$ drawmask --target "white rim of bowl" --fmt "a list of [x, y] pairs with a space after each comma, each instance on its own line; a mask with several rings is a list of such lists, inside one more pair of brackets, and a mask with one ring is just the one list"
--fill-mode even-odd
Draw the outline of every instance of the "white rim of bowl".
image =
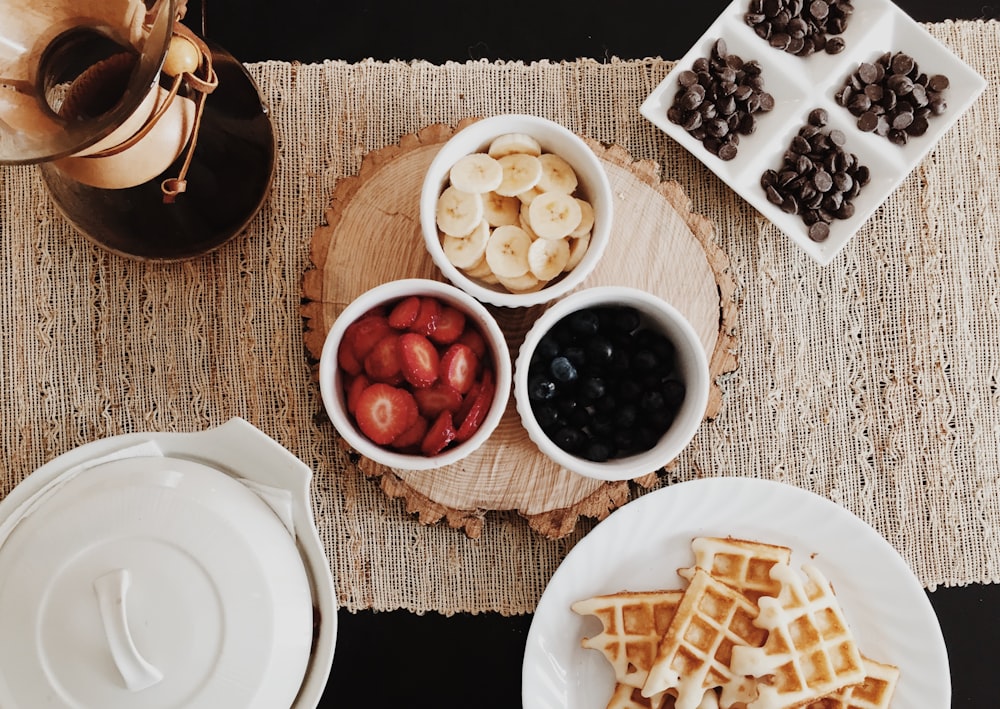
[[[684, 315], [668, 302], [646, 291], [626, 286], [597, 286], [576, 292], [553, 305], [540, 316], [526, 335], [515, 362], [514, 387], [515, 403], [523, 426], [538, 449], [563, 468], [586, 477], [611, 481], [633, 479], [657, 471], [672, 461], [687, 447], [703, 421], [710, 389], [710, 372], [705, 348], [693, 327]], [[602, 462], [594, 462], [571, 454], [559, 448], [538, 425], [531, 407], [527, 389], [527, 374], [530, 357], [542, 336], [564, 317], [583, 308], [597, 305], [630, 305], [637, 308], [648, 318], [668, 322], [667, 333], [682, 360], [688, 362], [691, 375], [685, 378], [686, 389], [685, 398], [674, 422], [655, 448], [630, 456]], [[666, 441], [672, 444], [661, 448]]]
[[[510, 355], [503, 333], [496, 321], [482, 303], [455, 286], [430, 279], [413, 278], [390, 281], [375, 287], [359, 295], [337, 317], [326, 337], [319, 364], [319, 380], [322, 399], [327, 413], [338, 432], [357, 453], [380, 464], [404, 470], [428, 470], [452, 464], [464, 458], [479, 448], [497, 427], [507, 406], [512, 386], [512, 371]], [[480, 329], [491, 351], [496, 381], [496, 389], [494, 401], [480, 427], [468, 440], [435, 456], [426, 456], [398, 453], [374, 443], [362, 434], [346, 412], [341, 372], [337, 362], [337, 349], [347, 326], [375, 306], [410, 295], [432, 295], [460, 306]]]
[[[502, 114], [481, 119], [461, 129], [443, 144], [426, 171], [420, 198], [420, 224], [425, 243], [438, 268], [451, 283], [481, 301], [503, 307], [528, 307], [553, 301], [577, 287], [594, 271], [610, 239], [613, 222], [613, 196], [608, 175], [596, 153], [577, 135], [562, 125], [543, 117], [527, 114]], [[553, 150], [570, 163], [582, 178], [581, 165], [589, 164], [596, 176], [596, 184], [591, 184], [587, 193], [595, 208], [595, 222], [589, 247], [581, 262], [559, 281], [532, 293], [517, 294], [491, 289], [466, 276], [446, 259], [440, 244], [434, 209], [452, 164], [463, 155], [484, 150], [493, 137], [512, 132], [521, 132], [534, 136], [545, 148], [552, 139], [564, 141], [571, 150]], [[431, 181], [428, 177], [436, 173], [440, 174], [442, 179]]]

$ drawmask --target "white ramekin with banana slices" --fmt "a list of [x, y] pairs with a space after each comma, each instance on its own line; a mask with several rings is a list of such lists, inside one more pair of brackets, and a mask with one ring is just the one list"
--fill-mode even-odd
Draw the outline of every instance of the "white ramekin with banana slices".
[[426, 172], [420, 199], [420, 222], [426, 245], [437, 266], [451, 282], [479, 300], [503, 307], [527, 307], [555, 300], [580, 285], [596, 267], [610, 238], [613, 214], [611, 187], [600, 159], [582, 138], [558, 123], [538, 116], [516, 114], [487, 117], [458, 130], [440, 149]]

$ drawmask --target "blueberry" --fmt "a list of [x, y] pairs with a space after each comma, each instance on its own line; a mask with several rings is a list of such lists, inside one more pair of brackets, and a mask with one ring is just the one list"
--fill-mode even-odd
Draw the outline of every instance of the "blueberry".
[[549, 360], [556, 356], [559, 352], [560, 347], [558, 342], [554, 336], [550, 334], [545, 334], [539, 341], [533, 354], [534, 357], [538, 357], [542, 361]]
[[553, 398], [557, 392], [555, 383], [545, 377], [539, 376], [535, 376], [530, 380], [528, 392], [530, 399], [536, 401], [547, 401]]
[[568, 316], [568, 324], [573, 333], [585, 336], [591, 336], [597, 333], [600, 323], [599, 317], [595, 311], [591, 309], [583, 309], [573, 313]]
[[588, 341], [585, 346], [585, 351], [588, 363], [595, 366], [605, 366], [610, 363], [615, 352], [615, 348], [610, 339], [598, 335]]
[[533, 413], [540, 427], [547, 429], [563, 421], [556, 405], [550, 402], [540, 402], [533, 407]]
[[589, 441], [583, 449], [582, 454], [586, 459], [596, 462], [603, 462], [611, 458], [614, 453], [614, 447], [606, 440], [600, 438], [596, 438]]
[[587, 436], [579, 429], [568, 426], [565, 426], [557, 430], [553, 436], [553, 441], [557, 446], [566, 451], [571, 453], [575, 453], [581, 449], [587, 442]]
[[588, 363], [584, 349], [577, 345], [571, 344], [563, 348], [562, 355], [578, 369], [583, 367]]
[[632, 361], [632, 368], [638, 373], [645, 373], [655, 371], [659, 364], [659, 359], [651, 349], [644, 348], [636, 351], [633, 356]]
[[565, 356], [558, 356], [551, 360], [549, 367], [550, 373], [555, 382], [564, 384], [574, 382], [578, 377], [577, 367]]
[[605, 382], [602, 378], [594, 376], [589, 376], [581, 381], [579, 393], [584, 400], [590, 401], [594, 401], [602, 397], [607, 391]]
[[662, 391], [656, 390], [647, 390], [640, 396], [639, 405], [644, 411], [653, 411], [664, 410], [666, 403]]
[[613, 321], [615, 327], [619, 332], [632, 333], [638, 328], [641, 322], [641, 318], [638, 310], [629, 306], [623, 306], [616, 309], [615, 317]]
[[592, 417], [589, 428], [592, 433], [601, 437], [612, 436], [615, 430], [615, 424], [613, 419], [607, 414], [597, 413]]
[[631, 404], [625, 404], [618, 407], [615, 412], [615, 423], [618, 429], [623, 430], [627, 430], [634, 426], [638, 418], [638, 411], [635, 405]]

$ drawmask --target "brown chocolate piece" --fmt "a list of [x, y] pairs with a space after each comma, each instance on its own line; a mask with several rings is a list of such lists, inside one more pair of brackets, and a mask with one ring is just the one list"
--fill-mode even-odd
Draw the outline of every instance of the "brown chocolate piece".
[[835, 101], [856, 116], [858, 130], [875, 133], [898, 145], [906, 144], [909, 138], [926, 134], [929, 117], [943, 113], [947, 105], [943, 95], [949, 84], [948, 77], [938, 74], [930, 76], [920, 72], [917, 62], [910, 56], [901, 52], [886, 52], [873, 62], [862, 62], [834, 95]]
[[823, 51], [834, 55], [844, 50], [846, 44], [840, 35], [846, 28], [854, 9], [851, 0], [750, 0], [744, 19], [757, 35], [768, 42], [774, 48], [799, 56], [806, 56]]
[[668, 120], [683, 127], [690, 135], [701, 142], [708, 151], [725, 161], [732, 160], [737, 156], [740, 135], [751, 135], [756, 129], [755, 113], [771, 111], [774, 106], [774, 98], [764, 90], [761, 65], [755, 61], [745, 61], [737, 55], [729, 53], [725, 41], [719, 37], [714, 43], [708, 57], [700, 57], [693, 62], [692, 67], [678, 73], [678, 90], [673, 102], [666, 112]]

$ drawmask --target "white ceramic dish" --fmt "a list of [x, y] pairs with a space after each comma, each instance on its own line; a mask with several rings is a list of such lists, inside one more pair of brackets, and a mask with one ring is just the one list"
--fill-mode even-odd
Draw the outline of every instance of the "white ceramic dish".
[[[15, 557], [51, 537], [63, 544], [65, 563], [54, 557], [58, 570], [51, 578], [33, 571], [1, 585], [0, 595], [45, 587], [45, 593], [17, 604], [36, 621], [35, 648], [14, 647], [15, 659], [4, 663], [4, 669], [20, 673], [40, 662], [40, 692], [49, 682], [60, 689], [51, 706], [81, 706], [80, 696], [107, 707], [138, 701], [147, 706], [205, 706], [194, 695], [211, 686], [224, 692], [208, 699], [210, 707], [228, 705], [224, 686], [236, 675], [214, 676], [215, 664], [196, 661], [214, 657], [236, 661], [246, 649], [253, 655], [267, 652], [267, 638], [238, 625], [268, 604], [295, 597], [299, 609], [272, 608], [278, 622], [293, 616], [308, 621], [306, 645], [313, 645], [291, 709], [312, 709], [319, 704], [329, 677], [337, 635], [336, 595], [328, 561], [313, 521], [310, 497], [311, 470], [287, 450], [242, 419], [235, 418], [215, 428], [193, 433], [134, 433], [98, 440], [67, 452], [32, 473], [0, 502], [0, 543], [6, 563], [18, 562]], [[131, 627], [138, 653], [164, 675], [146, 688], [125, 690], [111, 660], [96, 617], [99, 597], [89, 588], [96, 566], [126, 560], [133, 588], [125, 601], [134, 617], [154, 619]], [[285, 579], [263, 579], [279, 565], [293, 562], [287, 551], [302, 558], [293, 576], [304, 576], [304, 610], [302, 585], [285, 589]], [[51, 510], [56, 502], [71, 515], [105, 509], [82, 520], [58, 517], [52, 525], [31, 516]], [[256, 491], [266, 486], [276, 493], [278, 515], [272, 518], [256, 496], [234, 479]], [[232, 584], [238, 568], [248, 569], [247, 585], [271, 588], [259, 598]], [[190, 652], [169, 653], [174, 641], [194, 634], [200, 641]], [[275, 669], [283, 664], [282, 654], [293, 649], [276, 634]], [[79, 551], [65, 545], [74, 528], [84, 533]], [[1, 695], [24, 682], [19, 673], [16, 683], [0, 677]], [[253, 520], [248, 538], [240, 539], [239, 526]], [[146, 557], [153, 552], [163, 556], [163, 565]], [[170, 492], [169, 479], [175, 479], [179, 496]], [[203, 562], [216, 557], [220, 565], [207, 568]], [[204, 599], [215, 599], [216, 608], [204, 608]], [[3, 706], [26, 706], [8, 697]], [[161, 587], [149, 581], [167, 573]], [[106, 505], [107, 500], [129, 500], [129, 504]], [[156, 459], [134, 457], [135, 448]], [[253, 705], [241, 694], [237, 702], [242, 706]], [[282, 529], [294, 531], [294, 539], [282, 536]], [[79, 595], [64, 597], [65, 592], [82, 589]], [[16, 534], [39, 526], [42, 532]], [[22, 623], [12, 616], [9, 628]], [[158, 484], [165, 492], [159, 504]]]
[[[613, 216], [613, 199], [608, 177], [598, 157], [581, 138], [560, 124], [538, 116], [518, 114], [504, 114], [481, 119], [461, 129], [444, 144], [431, 163], [425, 176], [420, 197], [420, 224], [426, 245], [435, 263], [449, 281], [481, 301], [503, 307], [527, 307], [548, 302], [564, 295], [580, 285], [597, 265], [610, 239]], [[441, 245], [435, 216], [438, 197], [446, 185], [451, 167], [461, 157], [486, 150], [493, 139], [508, 133], [524, 133], [536, 139], [544, 152], [555, 153], [567, 161], [578, 175], [580, 195], [592, 204], [594, 211], [594, 223], [587, 252], [575, 268], [551, 281], [538, 291], [513, 293], [498, 285], [491, 285], [468, 276], [449, 262]]]
[[[345, 308], [333, 323], [324, 343], [319, 366], [319, 380], [324, 406], [335, 427], [353, 449], [367, 458], [388, 467], [406, 470], [427, 470], [455, 463], [479, 448], [489, 437], [500, 422], [509, 400], [512, 378], [512, 367], [505, 337], [497, 322], [482, 303], [458, 288], [449, 284], [428, 279], [401, 279], [379, 285], [361, 294]], [[491, 351], [496, 389], [493, 402], [479, 429], [467, 440], [434, 456], [402, 453], [374, 443], [360, 431], [347, 409], [344, 385], [345, 376], [338, 364], [337, 353], [348, 326], [374, 307], [399, 300], [409, 295], [432, 296], [456, 307], [466, 314], [468, 323], [478, 328]]]
[[[772, 47], [744, 21], [749, 0], [734, 0], [640, 106], [640, 113], [703, 163], [822, 266], [830, 263], [869, 218], [980, 95], [986, 81], [889, 0], [856, 0], [855, 10], [842, 36], [847, 46], [840, 54], [817, 53], [802, 58]], [[826, 108], [831, 119], [827, 128], [840, 128], [848, 137], [844, 148], [871, 169], [871, 180], [854, 200], [855, 212], [851, 219], [833, 221], [828, 239], [820, 243], [810, 239], [801, 216], [787, 213], [768, 201], [759, 179], [768, 168], [777, 169], [792, 138], [813, 108]], [[729, 51], [745, 60], [756, 59], [763, 67], [764, 88], [777, 102], [772, 112], [758, 114], [757, 131], [741, 138], [738, 155], [729, 162], [715, 157], [681, 127], [668, 120], [666, 114], [677, 92], [677, 74], [690, 67], [698, 57], [708, 57], [712, 46], [719, 37], [725, 40]], [[951, 82], [945, 95], [948, 110], [930, 120], [927, 132], [901, 147], [876, 134], [859, 131], [854, 116], [834, 100], [834, 94], [863, 61], [873, 61], [888, 51], [909, 53], [924, 74], [944, 74]]]
[[[691, 325], [679, 311], [661, 298], [639, 289], [617, 286], [603, 286], [583, 289], [567, 296], [550, 307], [540, 316], [526, 335], [515, 362], [514, 395], [521, 422], [529, 437], [542, 453], [566, 469], [581, 475], [601, 480], [628, 480], [658, 470], [674, 459], [690, 441], [703, 421], [711, 382], [707, 358], [699, 337]], [[628, 305], [640, 311], [644, 326], [663, 332], [676, 347], [678, 368], [686, 386], [685, 397], [671, 426], [654, 447], [647, 451], [626, 457], [597, 462], [578, 457], [559, 448], [542, 429], [533, 414], [528, 392], [528, 372], [531, 356], [543, 336], [565, 317], [584, 308], [607, 304]]]
[[873, 528], [837, 504], [805, 490], [780, 483], [746, 478], [708, 478], [665, 487], [627, 504], [599, 524], [570, 551], [552, 577], [537, 606], [527, 638], [522, 675], [523, 709], [605, 709], [615, 678], [603, 653], [581, 647], [581, 640], [601, 631], [597, 618], [580, 616], [569, 609], [574, 601], [617, 591], [684, 588], [676, 569], [692, 564], [691, 539], [703, 535], [743, 537], [792, 547], [795, 566], [807, 561], [815, 564], [832, 583], [862, 651], [873, 659], [897, 665], [902, 671], [892, 706], [945, 708], [950, 706], [951, 686], [947, 652], [937, 618], [924, 591], [903, 559]]

